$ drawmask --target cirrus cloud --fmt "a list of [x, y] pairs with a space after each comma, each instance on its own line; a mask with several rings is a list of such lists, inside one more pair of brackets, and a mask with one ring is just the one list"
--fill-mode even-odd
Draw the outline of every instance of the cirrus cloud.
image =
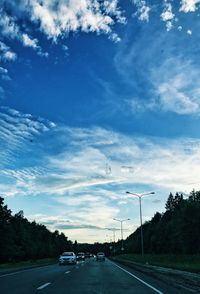
[[[27, 198], [23, 201], [44, 201], [42, 206], [37, 205], [35, 213], [41, 214], [45, 203], [52, 212], [50, 216], [47, 210], [45, 215], [32, 216], [29, 212], [29, 217], [45, 224], [51, 229], [60, 229], [73, 239], [79, 238], [79, 241], [94, 240], [94, 236], [86, 237], [87, 229], [97, 235], [95, 239], [102, 240], [102, 230], [114, 226], [113, 217], [129, 216], [130, 211], [128, 202], [132, 201], [131, 206], [137, 216], [138, 206], [138, 202], [130, 199], [124, 192], [128, 190], [138, 192], [147, 190], [162, 191], [158, 196], [159, 200], [155, 203], [155, 199], [146, 200], [144, 219], [149, 219], [157, 210], [156, 204], [161, 206], [170, 191], [182, 191], [189, 192], [194, 188], [198, 189], [200, 181], [200, 140], [192, 138], [178, 138], [174, 139], [154, 137], [137, 136], [132, 134], [126, 135], [116, 131], [99, 127], [79, 128], [57, 125], [44, 119], [35, 118], [30, 114], [24, 114], [14, 109], [2, 108], [0, 115], [1, 124], [0, 133], [2, 140], [0, 147], [1, 154], [0, 177], [0, 194], [9, 199], [18, 199]], [[133, 224], [128, 224], [127, 228], [133, 229]], [[133, 221], [137, 226], [137, 217]], [[155, 206], [151, 205], [153, 200]]]

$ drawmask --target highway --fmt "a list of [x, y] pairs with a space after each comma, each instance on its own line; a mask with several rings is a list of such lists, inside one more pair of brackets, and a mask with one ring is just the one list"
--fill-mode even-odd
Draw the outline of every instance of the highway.
[[58, 264], [50, 265], [32, 269], [28, 269], [7, 274], [0, 275], [0, 293], [5, 294], [30, 294], [34, 293], [49, 294], [154, 294], [158, 293], [173, 294], [178, 294], [193, 293], [184, 289], [180, 290], [169, 285], [169, 284], [145, 274], [115, 263], [107, 259], [104, 261], [97, 261], [92, 258], [87, 260], [84, 262], [79, 262], [75, 265], [58, 266]]

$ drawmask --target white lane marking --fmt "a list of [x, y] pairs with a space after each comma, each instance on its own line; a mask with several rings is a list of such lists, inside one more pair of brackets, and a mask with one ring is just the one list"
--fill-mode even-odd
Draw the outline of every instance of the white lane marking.
[[9, 276], [21, 273], [26, 272], [31, 270], [42, 269], [45, 267], [48, 267], [50, 265], [45, 265], [45, 266], [30, 268], [32, 269], [28, 268], [30, 269], [20, 270], [19, 271], [6, 274], [4, 274], [0, 275], [0, 279], [2, 277]]
[[160, 294], [164, 294], [164, 293], [160, 291], [146, 282], [136, 276], [123, 268], [114, 263], [110, 261], [109, 262], [111, 263], [122, 270], [136, 279], [142, 283], [156, 292]]
[[65, 271], [65, 274], [69, 274], [70, 272], [71, 271], [67, 271], [66, 273]]
[[37, 288], [37, 290], [41, 290], [51, 284], [49, 281], [48, 283], [46, 283]]

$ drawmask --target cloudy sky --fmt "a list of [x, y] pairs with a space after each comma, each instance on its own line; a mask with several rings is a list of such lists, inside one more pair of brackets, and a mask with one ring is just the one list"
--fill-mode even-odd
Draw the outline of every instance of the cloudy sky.
[[[194, 0], [153, 0], [102, 0], [0, 0], [0, 177], [0, 193], [14, 213], [22, 209], [27, 218], [45, 224], [49, 229], [62, 231], [72, 240], [92, 242], [108, 240], [112, 234], [107, 228], [119, 228], [119, 224], [113, 218], [131, 218], [125, 225], [125, 236], [129, 235], [139, 224], [139, 214], [138, 199], [127, 197], [126, 190], [139, 193], [155, 190], [156, 194], [143, 198], [143, 220], [149, 220], [157, 210], [163, 212], [169, 192], [183, 191], [186, 196], [193, 188], [200, 189], [200, 58], [200, 0]], [[120, 237], [119, 230], [116, 238]]]

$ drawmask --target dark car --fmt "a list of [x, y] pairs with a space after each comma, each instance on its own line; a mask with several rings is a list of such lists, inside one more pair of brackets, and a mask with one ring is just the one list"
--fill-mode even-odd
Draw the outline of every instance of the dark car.
[[85, 258], [90, 258], [90, 253], [88, 252], [85, 253]]
[[97, 252], [96, 259], [98, 261], [105, 261], [105, 254], [103, 252], [99, 252], [98, 254]]
[[85, 253], [81, 252], [80, 251], [77, 255], [77, 260], [82, 261], [86, 260], [85, 259]]

